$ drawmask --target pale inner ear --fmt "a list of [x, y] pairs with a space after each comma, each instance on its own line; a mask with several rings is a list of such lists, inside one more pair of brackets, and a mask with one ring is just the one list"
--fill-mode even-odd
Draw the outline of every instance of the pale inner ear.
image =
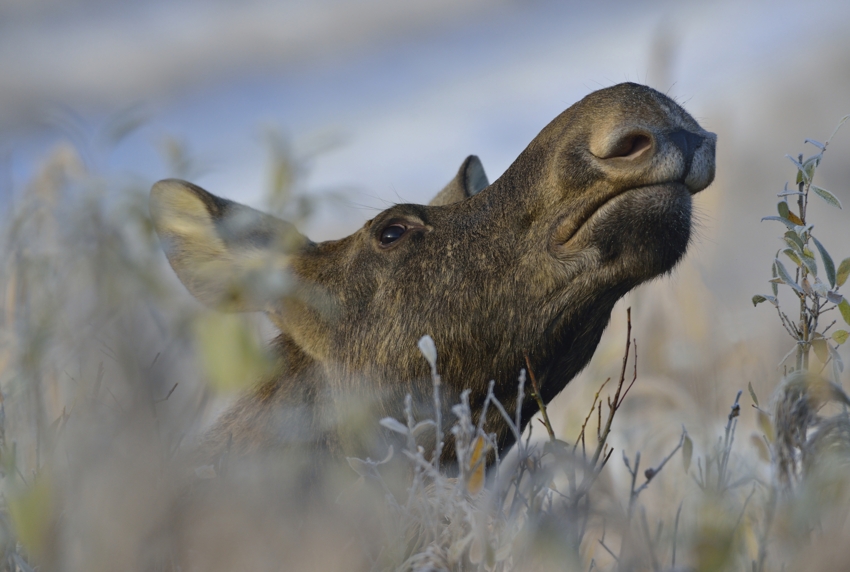
[[489, 185], [487, 177], [480, 160], [477, 156], [469, 155], [462, 164], [455, 178], [435, 196], [429, 204], [429, 206], [436, 206], [452, 204], [470, 197], [476, 194]]
[[229, 311], [254, 311], [265, 310], [289, 291], [292, 281], [289, 272], [292, 258], [310, 243], [291, 224], [243, 205], [220, 198], [188, 182], [172, 179], [158, 182], [151, 190], [150, 209], [154, 224], [170, 264], [181, 281], [196, 298], [208, 306]]

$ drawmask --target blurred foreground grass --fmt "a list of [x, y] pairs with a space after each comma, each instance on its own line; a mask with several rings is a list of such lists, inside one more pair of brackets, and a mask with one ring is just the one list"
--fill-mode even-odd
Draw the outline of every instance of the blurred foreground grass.
[[[677, 340], [673, 328], [658, 327], [634, 341], [625, 312], [618, 310], [608, 337], [616, 344], [601, 347], [581, 396], [574, 393], [564, 411], [550, 410], [550, 417], [571, 419], [550, 438], [536, 420], [530, 432], [485, 480], [482, 462], [490, 442], [463, 402], [455, 407], [460, 477], [445, 478], [416, 443], [416, 418], [382, 420], [383, 429], [408, 435], [406, 450], [393, 452], [398, 463], [357, 459], [331, 468], [305, 495], [298, 453], [229, 466], [227, 472], [193, 465], [185, 453], [236, 380], [254, 378], [268, 360], [257, 323], [246, 317], [214, 315], [197, 307], [172, 275], [150, 226], [146, 207], [149, 183], [88, 172], [72, 146], [61, 146], [45, 161], [39, 174], [17, 196], [2, 229], [0, 341], [0, 458], [1, 464], [0, 561], [4, 570], [560, 570], [835, 570], [849, 561], [847, 519], [850, 497], [850, 424], [840, 378], [826, 379], [795, 366], [788, 376], [752, 386], [739, 371], [740, 386], [719, 397], [724, 410], [701, 404], [698, 392], [638, 375], [636, 359], [655, 363]], [[284, 211], [297, 168], [277, 146], [269, 205]], [[740, 355], [763, 351], [758, 340], [703, 359], [724, 362], [734, 378]], [[691, 309], [684, 326], [706, 330], [709, 318]], [[527, 400], [533, 397], [532, 379], [522, 375]], [[175, 170], [186, 169], [186, 156], [176, 152]], [[708, 374], [690, 381], [693, 388], [708, 384]], [[433, 349], [424, 344], [423, 359], [434, 360]], [[698, 279], [687, 278], [685, 287], [699, 289]], [[632, 304], [651, 301], [636, 295]]]

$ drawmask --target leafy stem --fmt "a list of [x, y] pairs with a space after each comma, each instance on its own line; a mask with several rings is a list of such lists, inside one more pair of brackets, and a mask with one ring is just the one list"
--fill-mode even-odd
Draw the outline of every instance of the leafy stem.
[[[772, 278], [770, 282], [773, 295], [755, 295], [752, 300], [755, 305], [767, 301], [776, 308], [782, 326], [795, 341], [795, 346], [781, 361], [795, 354], [795, 370], [808, 370], [811, 350], [824, 365], [833, 363], [833, 376], [836, 382], [844, 366], [836, 349], [850, 336], [847, 330], [835, 330], [828, 339], [825, 334], [832, 324], [823, 329], [818, 321], [822, 313], [838, 308], [845, 322], [850, 326], [850, 304], [839, 291], [850, 274], [850, 258], [845, 258], [837, 268], [830, 253], [814, 234], [814, 226], [809, 219], [809, 197], [812, 192], [829, 205], [841, 209], [841, 203], [832, 193], [814, 184], [814, 177], [832, 138], [849, 116], [842, 119], [830, 138], [824, 144], [807, 138], [805, 142], [817, 147], [818, 152], [806, 159], [802, 153], [795, 157], [787, 156], [797, 169], [794, 191], [787, 186], [778, 196], [781, 200], [777, 205], [778, 216], [769, 216], [762, 219], [779, 221], [787, 228], [783, 236], [784, 247], [778, 251], [772, 265]], [[791, 319], [781, 307], [779, 296], [779, 286], [789, 287], [798, 300], [799, 316], [797, 320]], [[789, 272], [779, 255], [794, 263], [793, 271]], [[790, 204], [788, 198], [796, 196], [796, 205]]]

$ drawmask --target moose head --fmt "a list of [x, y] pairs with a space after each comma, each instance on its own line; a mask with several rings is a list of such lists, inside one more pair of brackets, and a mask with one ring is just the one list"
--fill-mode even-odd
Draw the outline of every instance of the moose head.
[[[684, 254], [691, 238], [691, 196], [707, 187], [714, 179], [716, 139], [669, 97], [642, 85], [625, 83], [591, 93], [548, 124], [499, 178], [490, 185], [477, 157], [467, 157], [454, 180], [427, 205], [399, 204], [381, 212], [348, 238], [314, 243], [282, 220], [213, 195], [190, 183], [168, 179], [155, 184], [151, 193], [151, 213], [171, 266], [191, 293], [206, 305], [230, 311], [265, 311], [281, 332], [273, 346], [280, 360], [274, 372], [219, 420], [206, 441], [214, 449], [228, 443], [242, 452], [301, 442], [339, 452], [350, 450], [349, 432], [343, 429], [355, 410], [368, 411], [372, 420], [385, 416], [402, 417], [406, 394], [423, 407], [432, 403], [430, 368], [417, 349], [417, 341], [428, 333], [436, 343], [444, 397], [444, 460], [454, 459], [448, 408], [468, 387], [473, 412], [484, 402], [490, 380], [495, 380], [494, 393], [511, 414], [516, 402], [518, 376], [527, 356], [547, 403], [589, 362], [617, 300], [638, 284], [669, 272]], [[515, 436], [491, 407], [484, 428], [496, 434], [500, 451], [510, 446]], [[528, 400], [520, 414], [523, 426], [533, 416], [536, 406]]]

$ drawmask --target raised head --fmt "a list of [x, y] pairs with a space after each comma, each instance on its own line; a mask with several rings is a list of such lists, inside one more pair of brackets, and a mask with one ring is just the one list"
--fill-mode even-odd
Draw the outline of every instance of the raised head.
[[[518, 375], [528, 355], [547, 403], [589, 362], [616, 301], [632, 287], [671, 270], [685, 252], [691, 237], [691, 196], [708, 186], [714, 178], [715, 135], [704, 130], [673, 100], [650, 88], [628, 83], [593, 92], [547, 125], [500, 178], [490, 185], [477, 157], [467, 158], [455, 179], [428, 205], [400, 204], [383, 211], [349, 237], [316, 244], [298, 234], [288, 223], [210, 194], [187, 182], [168, 180], [154, 185], [150, 208], [170, 262], [187, 288], [205, 304], [230, 310], [265, 310], [282, 332], [276, 344], [286, 365], [222, 419], [216, 432], [237, 444], [286, 442], [291, 429], [286, 412], [308, 412], [317, 441], [345, 449], [337, 433], [351, 403], [366, 404], [375, 419], [385, 415], [402, 417], [404, 396], [410, 392], [418, 403], [430, 403], [431, 375], [417, 348], [417, 340], [427, 333], [436, 341], [446, 405], [455, 403], [464, 389], [470, 388], [473, 409], [483, 401], [489, 381], [494, 379], [496, 395], [509, 411], [514, 407]], [[486, 431], [496, 433], [502, 450], [512, 444], [513, 435], [497, 415], [487, 418]], [[535, 411], [530, 403], [521, 414], [524, 425]], [[444, 454], [448, 460], [455, 454], [449, 441]], [[442, 413], [446, 424], [452, 421], [448, 410]]]

